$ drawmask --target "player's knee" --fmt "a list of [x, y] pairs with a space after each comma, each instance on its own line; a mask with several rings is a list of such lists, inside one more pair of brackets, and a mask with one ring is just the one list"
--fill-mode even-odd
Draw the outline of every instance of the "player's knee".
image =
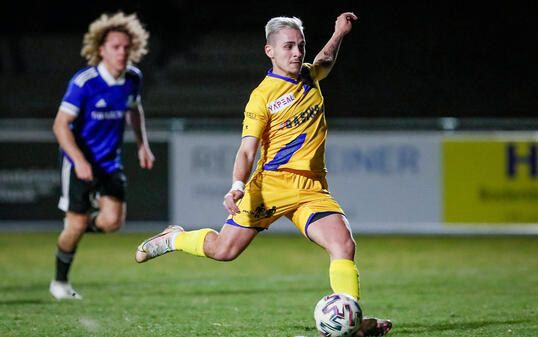
[[124, 224], [124, 217], [120, 214], [101, 213], [99, 217], [98, 226], [100, 228], [105, 232], [114, 232], [120, 229]]
[[355, 242], [351, 236], [347, 238], [346, 238], [342, 244], [342, 249], [345, 255], [354, 256], [356, 248], [356, 246]]
[[342, 239], [333, 241], [328, 245], [327, 249], [331, 257], [341, 259], [353, 259], [355, 254], [356, 245], [355, 242], [351, 236]]
[[79, 234], [85, 232], [87, 225], [88, 218], [86, 215], [70, 213], [71, 214], [68, 214], [64, 220], [65, 224], [65, 228], [64, 230], [71, 233]]

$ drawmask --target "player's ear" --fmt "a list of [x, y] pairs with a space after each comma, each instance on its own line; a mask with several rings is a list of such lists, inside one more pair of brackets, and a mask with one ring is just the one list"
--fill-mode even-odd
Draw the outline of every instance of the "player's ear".
[[267, 44], [266, 44], [264, 48], [265, 52], [268, 57], [272, 59], [273, 57], [273, 49], [271, 45]]

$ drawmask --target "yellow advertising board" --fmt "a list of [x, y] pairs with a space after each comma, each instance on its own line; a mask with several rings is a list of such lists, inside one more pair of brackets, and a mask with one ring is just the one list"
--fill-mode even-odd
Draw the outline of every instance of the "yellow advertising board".
[[450, 223], [538, 223], [538, 140], [534, 134], [527, 137], [489, 137], [451, 136], [444, 138], [442, 143], [444, 203], [443, 221]]

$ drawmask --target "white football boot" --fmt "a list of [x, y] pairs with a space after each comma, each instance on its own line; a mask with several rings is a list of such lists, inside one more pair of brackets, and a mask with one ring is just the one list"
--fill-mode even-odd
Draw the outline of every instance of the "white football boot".
[[69, 282], [64, 282], [52, 280], [49, 288], [50, 292], [55, 298], [59, 300], [64, 299], [74, 299], [81, 300], [83, 297], [74, 290]]
[[172, 225], [167, 227], [164, 231], [146, 240], [138, 247], [135, 258], [138, 263], [144, 262], [148, 260], [175, 250], [173, 247], [176, 236], [180, 233], [185, 231], [181, 226], [176, 225]]

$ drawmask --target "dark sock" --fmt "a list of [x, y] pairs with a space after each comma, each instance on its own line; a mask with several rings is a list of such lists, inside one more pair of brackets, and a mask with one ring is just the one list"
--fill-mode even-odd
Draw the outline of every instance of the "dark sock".
[[71, 252], [66, 252], [62, 250], [58, 247], [56, 255], [56, 281], [68, 282], [68, 273], [71, 265], [73, 261], [76, 249]]
[[99, 214], [99, 212], [94, 212], [90, 215], [90, 219], [87, 227], [85, 232], [100, 233], [104, 232], [103, 231], [103, 230], [96, 226], [96, 219]]

